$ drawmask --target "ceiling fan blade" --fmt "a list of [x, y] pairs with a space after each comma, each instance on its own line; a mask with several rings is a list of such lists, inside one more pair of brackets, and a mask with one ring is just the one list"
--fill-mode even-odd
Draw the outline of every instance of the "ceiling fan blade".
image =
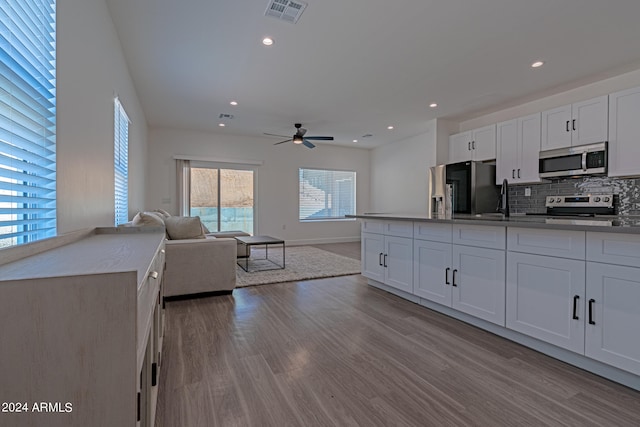
[[263, 133], [264, 135], [273, 136], [288, 138], [287, 137], [286, 135], [280, 135], [267, 133]]
[[278, 142], [273, 145], [277, 145], [291, 141], [293, 140], [291, 138], [280, 142]]
[[305, 137], [305, 139], [313, 140], [332, 141], [334, 140], [334, 137], [330, 136], [307, 136], [309, 137]]
[[303, 139], [302, 144], [307, 147], [310, 148], [314, 148], [315, 146], [315, 145], [306, 139]]

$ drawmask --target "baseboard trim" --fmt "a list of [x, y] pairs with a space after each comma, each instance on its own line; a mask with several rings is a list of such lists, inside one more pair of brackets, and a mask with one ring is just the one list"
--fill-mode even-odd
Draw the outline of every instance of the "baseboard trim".
[[198, 293], [180, 295], [166, 296], [163, 298], [163, 302], [179, 301], [183, 300], [192, 299], [204, 298], [216, 296], [227, 295], [231, 295], [234, 290], [220, 290], [218, 291], [213, 291]]

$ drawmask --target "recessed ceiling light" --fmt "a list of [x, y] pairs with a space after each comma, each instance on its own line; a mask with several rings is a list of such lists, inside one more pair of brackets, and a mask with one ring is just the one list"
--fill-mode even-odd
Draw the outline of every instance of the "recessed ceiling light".
[[354, 139], [353, 142], [356, 143], [359, 141], [356, 139]]
[[431, 108], [434, 108], [438, 106], [438, 104], [436, 103], [432, 103], [428, 106]]
[[220, 127], [224, 127], [227, 126], [223, 123], [219, 123], [218, 127], [219, 126]]
[[540, 67], [545, 64], [544, 63], [543, 61], [537, 61], [531, 64], [532, 69], [533, 68], [537, 68]]
[[239, 105], [238, 104], [238, 102], [236, 101], [232, 101], [231, 100], [230, 105], [235, 106]]
[[387, 129], [389, 130], [393, 130], [394, 128], [394, 126], [388, 126]]
[[273, 39], [269, 37], [265, 37], [262, 41], [262, 43], [266, 46], [270, 46], [274, 44], [274, 40]]

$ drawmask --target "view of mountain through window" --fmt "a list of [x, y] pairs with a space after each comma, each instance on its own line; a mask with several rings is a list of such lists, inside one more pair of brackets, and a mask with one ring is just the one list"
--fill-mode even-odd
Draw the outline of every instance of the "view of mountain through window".
[[204, 225], [211, 231], [227, 231], [238, 230], [253, 234], [254, 224], [254, 172], [250, 170], [243, 170], [212, 168], [199, 168], [191, 167], [190, 216], [200, 216]]

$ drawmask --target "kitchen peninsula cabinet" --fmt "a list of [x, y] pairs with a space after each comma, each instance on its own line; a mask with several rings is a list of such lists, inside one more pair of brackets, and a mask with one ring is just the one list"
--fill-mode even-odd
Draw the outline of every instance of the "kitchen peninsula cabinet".
[[540, 149], [540, 112], [531, 115], [498, 123], [497, 130], [496, 185], [502, 184], [504, 178], [510, 183], [529, 183], [540, 182], [538, 157]]
[[541, 151], [603, 142], [608, 140], [608, 96], [603, 96], [552, 109], [542, 112], [542, 130]]
[[413, 256], [413, 227], [412, 223], [402, 222], [392, 222], [364, 221], [362, 225], [361, 249], [362, 269], [363, 276], [383, 283], [405, 292], [413, 293], [413, 266], [412, 262]]
[[585, 233], [581, 231], [545, 230], [510, 228], [507, 241], [506, 326], [511, 329], [566, 349], [580, 353], [584, 353], [585, 307]]
[[[460, 215], [445, 219], [424, 215], [380, 214], [352, 215], [362, 221], [362, 241], [373, 235], [378, 243], [371, 252], [370, 261], [362, 259], [362, 270], [369, 284], [443, 314], [452, 317], [539, 351], [550, 356], [640, 391], [640, 305], [640, 219], [622, 217], [612, 221], [571, 221], [560, 223], [543, 217], [516, 215], [506, 218], [490, 215]], [[413, 287], [395, 287], [384, 282], [384, 273], [378, 280], [367, 271], [366, 264], [384, 264], [384, 234], [393, 234], [413, 243], [413, 250], [405, 252], [411, 259], [408, 265], [413, 267]], [[408, 234], [412, 225], [413, 235]]]
[[[504, 326], [505, 272], [504, 227], [480, 227], [455, 225], [452, 229], [452, 234], [448, 242], [423, 240], [425, 235], [435, 236], [437, 233], [426, 233], [423, 226], [423, 235], [414, 237], [414, 294], [424, 298], [496, 324]], [[498, 248], [493, 250], [491, 246]]]
[[635, 176], [640, 175], [640, 145], [638, 141], [640, 133], [640, 91], [640, 87], [614, 93], [609, 96], [609, 117], [608, 176], [614, 177]]
[[491, 160], [496, 158], [496, 126], [493, 124], [469, 131], [451, 135], [449, 139], [449, 156], [448, 163], [455, 163], [469, 161], [482, 161]]
[[640, 235], [621, 235], [610, 233], [599, 233], [587, 232], [586, 254], [587, 258], [587, 278], [586, 282], [587, 296], [587, 323], [585, 339], [585, 354], [589, 357], [630, 372], [640, 375], [640, 299]]
[[2, 426], [101, 427], [148, 427], [154, 424], [163, 330], [162, 301], [165, 233], [163, 229], [127, 227], [89, 230], [73, 233], [73, 238], [62, 236], [3, 251], [3, 261], [9, 259], [13, 253], [26, 254], [0, 266], [0, 400], [4, 402], [48, 402], [59, 407], [55, 412], [3, 413], [0, 417]]

